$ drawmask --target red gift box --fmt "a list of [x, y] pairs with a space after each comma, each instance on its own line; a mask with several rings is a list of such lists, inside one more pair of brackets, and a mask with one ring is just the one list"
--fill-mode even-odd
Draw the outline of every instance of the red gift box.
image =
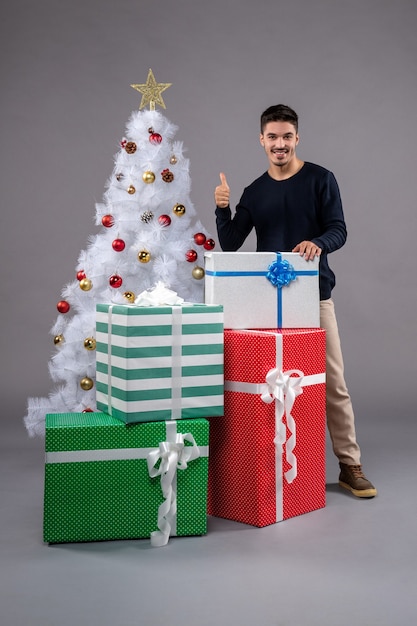
[[324, 507], [325, 503], [325, 331], [321, 329], [274, 329], [269, 331], [249, 330], [225, 330], [225, 385], [224, 420], [210, 420], [210, 449], [208, 503], [208, 514], [261, 527]]

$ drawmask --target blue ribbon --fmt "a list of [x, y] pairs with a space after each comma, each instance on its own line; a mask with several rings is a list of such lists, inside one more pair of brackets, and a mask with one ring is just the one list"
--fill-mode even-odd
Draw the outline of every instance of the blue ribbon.
[[216, 271], [206, 270], [206, 275], [219, 277], [248, 276], [265, 276], [277, 290], [277, 327], [282, 328], [282, 288], [288, 285], [299, 276], [305, 275], [312, 276], [318, 275], [318, 270], [295, 270], [293, 266], [286, 260], [282, 259], [282, 255], [278, 251], [276, 260], [268, 266], [267, 271]]
[[281, 258], [276, 260], [268, 267], [268, 271], [266, 275], [267, 278], [273, 285], [279, 289], [290, 284], [294, 280], [296, 280], [296, 274], [293, 266], [286, 260]]

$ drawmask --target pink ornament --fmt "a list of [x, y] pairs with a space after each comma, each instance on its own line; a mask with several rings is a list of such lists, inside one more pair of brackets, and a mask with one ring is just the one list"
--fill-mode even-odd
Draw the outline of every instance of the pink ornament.
[[170, 225], [171, 223], [171, 219], [169, 215], [163, 214], [158, 217], [158, 221], [159, 223], [162, 227], [166, 227]]
[[204, 248], [207, 250], [212, 250], [215, 246], [215, 242], [214, 240], [210, 238], [211, 239], [207, 239], [204, 244]]
[[62, 300], [57, 303], [57, 310], [61, 313], [65, 314], [66, 313], [70, 310], [70, 304], [66, 301]]
[[114, 274], [116, 275], [112, 275], [109, 279], [109, 283], [111, 287], [116, 289], [117, 288], [121, 287], [121, 286], [123, 282], [122, 278], [118, 275]]
[[187, 261], [190, 262], [195, 262], [198, 256], [196, 251], [192, 249], [191, 249], [187, 251], [185, 255]]
[[194, 240], [197, 245], [202, 245], [204, 244], [206, 240], [206, 236], [203, 233], [199, 232], [194, 235]]
[[114, 220], [113, 216], [108, 214], [109, 215], [104, 215], [102, 218], [102, 225], [107, 228], [109, 228], [113, 226], [114, 224]]
[[121, 239], [116, 239], [112, 242], [112, 246], [113, 248], [116, 252], [120, 252], [124, 250], [126, 245], [124, 241]]

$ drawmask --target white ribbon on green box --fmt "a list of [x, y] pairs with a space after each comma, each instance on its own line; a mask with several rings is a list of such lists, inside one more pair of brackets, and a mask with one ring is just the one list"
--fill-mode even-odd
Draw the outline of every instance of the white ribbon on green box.
[[[155, 547], [165, 546], [176, 523], [177, 501], [176, 474], [177, 470], [186, 470], [189, 463], [200, 456], [201, 452], [191, 433], [176, 433], [176, 422], [166, 422], [167, 442], [161, 442], [158, 449], [149, 452], [147, 459], [149, 475], [153, 478], [161, 475], [161, 487], [164, 498], [164, 502], [160, 506], [158, 512], [158, 531], [151, 532], [151, 545]], [[193, 445], [185, 446], [186, 441]]]
[[[297, 461], [294, 451], [296, 443], [296, 423], [292, 414], [292, 410], [296, 399], [303, 391], [303, 387], [317, 384], [325, 383], [325, 372], [307, 376], [302, 371], [294, 369], [283, 372], [282, 368], [283, 362], [283, 338], [281, 333], [277, 333], [257, 330], [256, 334], [265, 334], [275, 337], [276, 366], [268, 371], [264, 382], [255, 383], [225, 380], [225, 391], [255, 394], [259, 395], [262, 402], [269, 404], [275, 401], [275, 435], [274, 439], [275, 449], [276, 514], [276, 522], [283, 520], [283, 485], [282, 454], [283, 446], [286, 442], [286, 459], [290, 468], [284, 475], [287, 482], [290, 483], [294, 481], [297, 475]], [[286, 428], [289, 432], [288, 440], [286, 440]], [[284, 414], [286, 418], [286, 427], [283, 422]], [[255, 332], [242, 330], [239, 332]]]

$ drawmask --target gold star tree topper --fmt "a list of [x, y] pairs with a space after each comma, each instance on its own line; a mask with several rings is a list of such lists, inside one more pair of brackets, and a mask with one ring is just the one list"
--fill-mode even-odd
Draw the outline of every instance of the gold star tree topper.
[[166, 107], [161, 94], [173, 84], [171, 83], [157, 83], [151, 69], [149, 69], [147, 80], [145, 84], [132, 84], [131, 87], [142, 94], [142, 97], [139, 109], [144, 108], [148, 103], [150, 106], [150, 110], [155, 110], [156, 103], [165, 109]]

